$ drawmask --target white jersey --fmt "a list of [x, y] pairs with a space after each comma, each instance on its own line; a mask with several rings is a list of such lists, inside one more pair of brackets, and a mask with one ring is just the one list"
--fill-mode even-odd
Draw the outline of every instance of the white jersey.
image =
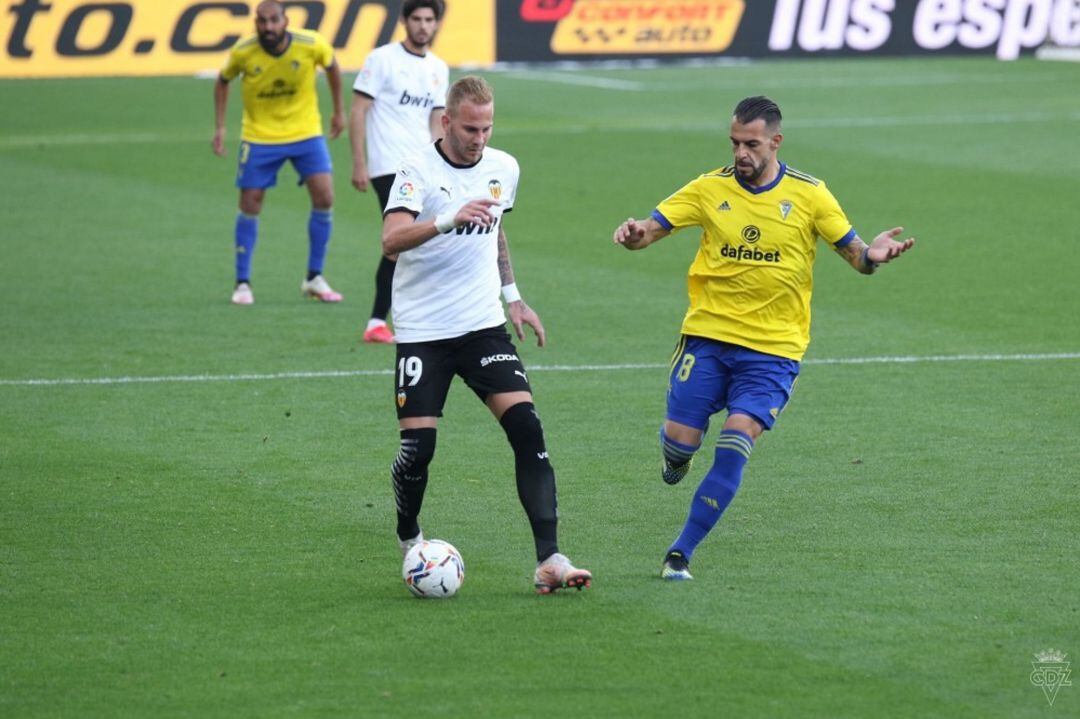
[[386, 213], [403, 210], [412, 213], [418, 222], [427, 221], [448, 210], [456, 210], [472, 199], [492, 198], [501, 204], [490, 208], [497, 221], [487, 228], [467, 224], [437, 236], [417, 247], [400, 253], [393, 278], [392, 301], [396, 339], [400, 343], [426, 342], [457, 337], [472, 331], [503, 325], [506, 321], [501, 299], [501, 280], [498, 268], [498, 232], [504, 216], [514, 205], [520, 170], [517, 161], [507, 153], [487, 146], [477, 164], [469, 166], [455, 165], [443, 154], [440, 142], [431, 144], [404, 162], [397, 172], [386, 208]]
[[431, 142], [430, 116], [433, 111], [445, 107], [449, 81], [448, 64], [430, 52], [422, 56], [409, 52], [402, 43], [392, 43], [378, 48], [370, 53], [355, 80], [353, 90], [374, 100], [366, 118], [366, 141], [369, 176], [376, 177], [393, 174], [403, 160]]

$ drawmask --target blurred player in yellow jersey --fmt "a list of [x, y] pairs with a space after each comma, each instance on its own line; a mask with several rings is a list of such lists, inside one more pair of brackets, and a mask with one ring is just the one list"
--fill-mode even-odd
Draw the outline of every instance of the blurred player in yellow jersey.
[[613, 242], [637, 251], [684, 227], [702, 227], [701, 245], [687, 277], [690, 301], [670, 373], [666, 420], [660, 432], [664, 481], [673, 485], [685, 477], [714, 413], [728, 411], [717, 442], [713, 464], [693, 496], [686, 524], [664, 558], [661, 575], [670, 580], [692, 579], [688, 565], [695, 549], [717, 522], [735, 494], [756, 439], [773, 424], [787, 402], [809, 340], [813, 264], [819, 237], [861, 274], [869, 274], [913, 247], [914, 239], [895, 240], [903, 228], [885, 230], [866, 246], [824, 183], [777, 160], [782, 140], [780, 108], [766, 97], [750, 97], [736, 106], [730, 132], [735, 164], [699, 176], [666, 199], [644, 220], [628, 219], [615, 230]]
[[254, 302], [251, 286], [251, 262], [258, 235], [258, 219], [266, 190], [276, 184], [278, 171], [289, 160], [310, 192], [312, 208], [308, 223], [309, 249], [307, 274], [301, 285], [302, 294], [326, 302], [339, 302], [343, 297], [331, 288], [321, 273], [331, 233], [333, 196], [332, 164], [323, 132], [316, 88], [317, 68], [324, 67], [334, 103], [329, 136], [338, 138], [345, 126], [341, 94], [341, 74], [329, 42], [315, 31], [289, 30], [282, 2], [266, 0], [256, 7], [255, 34], [235, 44], [214, 88], [215, 131], [211, 147], [218, 156], [225, 156], [225, 120], [229, 82], [237, 76], [242, 76], [243, 120], [236, 185], [240, 190], [239, 212], [235, 225], [236, 283], [231, 302], [247, 306]]

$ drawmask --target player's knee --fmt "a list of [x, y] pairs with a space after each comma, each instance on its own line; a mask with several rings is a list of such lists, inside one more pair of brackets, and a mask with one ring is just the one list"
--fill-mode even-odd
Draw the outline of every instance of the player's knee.
[[686, 433], [674, 437], [668, 432], [666, 426], [661, 428], [660, 435], [661, 449], [665, 459], [672, 465], [680, 465], [689, 461], [700, 447], [702, 442], [702, 437], [700, 431], [697, 435]]
[[394, 474], [401, 473], [411, 475], [419, 475], [427, 468], [434, 456], [436, 444], [436, 428], [416, 428], [414, 429], [404, 429], [400, 431], [401, 442], [398, 455], [394, 462], [393, 468]]
[[535, 453], [543, 461], [547, 461], [547, 453], [544, 444], [543, 428], [533, 402], [520, 402], [507, 409], [499, 420], [509, 441], [516, 453]]
[[260, 214], [263, 205], [264, 193], [260, 191], [252, 191], [244, 190], [241, 195], [239, 205], [241, 212], [250, 216], [256, 216]]
[[328, 175], [317, 174], [309, 177], [305, 181], [308, 186], [313, 208], [317, 210], [328, 210], [332, 208], [334, 200], [334, 193], [332, 181]]
[[661, 431], [663, 436], [681, 444], [695, 447], [699, 447], [702, 443], [704, 434], [708, 427], [708, 421], [705, 422], [704, 428], [700, 428], [687, 424], [669, 419], [667, 419], [662, 426]]

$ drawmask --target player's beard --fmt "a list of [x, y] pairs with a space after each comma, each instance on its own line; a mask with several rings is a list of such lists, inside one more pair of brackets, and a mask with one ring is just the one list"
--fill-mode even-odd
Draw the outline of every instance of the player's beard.
[[475, 147], [470, 145], [467, 141], [460, 141], [452, 132], [447, 135], [447, 140], [454, 153], [458, 156], [459, 160], [463, 161], [462, 164], [475, 164], [482, 158], [484, 146]]
[[410, 43], [419, 50], [426, 50], [433, 40], [434, 34], [426, 34], [422, 32], [413, 33], [409, 31], [408, 38]]
[[753, 184], [761, 177], [768, 164], [767, 160], [758, 165], [754, 165], [752, 162], [747, 165], [736, 163], [736, 169], [739, 174], [740, 178], [749, 183]]
[[280, 34], [275, 34], [271, 32], [260, 33], [258, 37], [260, 45], [268, 52], [275, 52], [280, 44], [284, 36], [284, 32]]

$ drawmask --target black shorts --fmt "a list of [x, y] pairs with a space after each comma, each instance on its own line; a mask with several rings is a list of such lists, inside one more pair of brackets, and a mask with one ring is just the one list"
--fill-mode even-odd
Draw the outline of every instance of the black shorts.
[[380, 211], [384, 212], [388, 202], [390, 193], [395, 179], [395, 174], [390, 174], [371, 178], [371, 184], [374, 188], [378, 197]]
[[441, 417], [450, 385], [455, 375], [459, 375], [483, 402], [492, 394], [508, 392], [532, 392], [526, 373], [508, 333], [502, 325], [492, 328], [475, 331], [453, 339], [414, 343], [401, 343], [396, 345], [395, 394], [398, 418], [417, 417]]

